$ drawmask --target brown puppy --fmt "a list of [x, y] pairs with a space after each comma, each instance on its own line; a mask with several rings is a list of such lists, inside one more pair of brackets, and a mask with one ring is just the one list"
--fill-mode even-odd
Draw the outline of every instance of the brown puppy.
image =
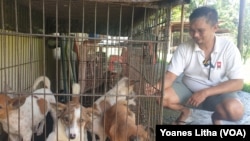
[[[104, 112], [107, 108], [106, 106], [107, 102], [110, 106], [109, 107], [113, 105], [118, 101], [121, 100], [125, 100], [125, 102], [127, 98], [131, 97], [133, 98], [128, 99], [129, 105], [136, 105], [136, 104], [133, 97], [135, 95], [134, 88], [134, 84], [137, 82], [129, 79], [128, 77], [122, 77], [116, 84], [116, 85], [102, 96], [100, 97], [94, 102], [93, 107], [94, 110], [98, 111], [100, 116], [96, 116], [93, 120], [93, 124], [88, 125], [88, 132], [89, 130], [92, 134], [96, 134], [99, 138], [99, 141], [106, 141], [107, 136], [106, 135], [104, 131], [104, 127], [102, 123], [102, 117]], [[96, 141], [96, 140], [95, 136], [92, 136], [92, 141]]]
[[135, 114], [128, 108], [128, 104], [127, 101], [123, 100], [119, 101], [114, 105], [109, 108], [108, 109], [104, 114], [104, 115], [103, 119], [105, 132], [110, 139], [112, 141], [128, 141], [136, 137], [142, 141], [148, 141], [149, 139], [149, 135], [147, 131], [145, 131], [144, 127], [141, 125], [136, 125], [135, 118]]

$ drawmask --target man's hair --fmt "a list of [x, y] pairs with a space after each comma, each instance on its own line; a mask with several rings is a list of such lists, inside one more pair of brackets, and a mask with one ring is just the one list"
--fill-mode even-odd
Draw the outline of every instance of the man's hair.
[[217, 12], [214, 8], [206, 6], [201, 6], [203, 7], [200, 7], [194, 10], [193, 11], [189, 17], [189, 21], [191, 22], [196, 19], [199, 18], [203, 17], [206, 18], [206, 22], [210, 24], [210, 25], [214, 25], [218, 23], [218, 14]]

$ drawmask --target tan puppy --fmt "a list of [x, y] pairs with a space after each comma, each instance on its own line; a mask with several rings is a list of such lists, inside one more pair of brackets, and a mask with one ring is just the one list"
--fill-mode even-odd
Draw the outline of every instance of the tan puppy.
[[73, 92], [72, 100], [67, 103], [68, 104], [58, 103], [51, 103], [53, 109], [54, 108], [57, 112], [57, 114], [58, 118], [56, 124], [56, 130], [50, 133], [46, 141], [87, 141], [87, 136], [86, 125], [88, 122], [92, 122], [92, 114], [95, 114], [95, 110], [94, 112], [92, 108], [86, 108], [80, 104], [79, 98], [80, 90], [80, 86], [77, 82], [72, 85], [72, 94]]
[[109, 108], [108, 109], [104, 114], [103, 120], [105, 127], [104, 127], [106, 135], [110, 138], [111, 141], [127, 141], [137, 138], [141, 141], [148, 141], [149, 139], [149, 135], [142, 125], [136, 125], [135, 119], [135, 115], [128, 107], [128, 102], [124, 100], [120, 100], [122, 101], [119, 101], [114, 105]]
[[[134, 83], [135, 85], [136, 81], [129, 80], [129, 78], [127, 77], [123, 77], [117, 82], [115, 86], [94, 102], [93, 107], [94, 110], [98, 111], [100, 116], [96, 116], [93, 120], [93, 124], [89, 125], [88, 124], [88, 129], [91, 133], [96, 135], [99, 137], [99, 141], [105, 141], [106, 139], [106, 134], [104, 133], [102, 121], [103, 112], [107, 109], [106, 106], [107, 103], [112, 106], [113, 105], [118, 101], [121, 100], [127, 100], [129, 103], [129, 105], [136, 105], [133, 96], [135, 96], [134, 87]], [[92, 136], [92, 140], [95, 141], [97, 141], [96, 140], [95, 136]]]

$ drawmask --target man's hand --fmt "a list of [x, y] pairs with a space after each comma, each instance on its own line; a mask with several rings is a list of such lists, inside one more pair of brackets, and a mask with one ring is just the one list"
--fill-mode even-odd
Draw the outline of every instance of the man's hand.
[[157, 87], [152, 85], [148, 83], [146, 83], [145, 90], [145, 94], [147, 95], [151, 95], [159, 92], [160, 91], [158, 87], [157, 89]]
[[195, 92], [188, 100], [186, 104], [189, 105], [196, 107], [198, 107], [207, 97], [206, 91], [204, 90], [200, 90], [202, 91]]

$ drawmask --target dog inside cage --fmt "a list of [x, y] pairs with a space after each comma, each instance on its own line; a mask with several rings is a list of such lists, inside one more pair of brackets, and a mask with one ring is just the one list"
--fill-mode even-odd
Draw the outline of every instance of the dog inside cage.
[[164, 76], [166, 55], [168, 48], [168, 28], [170, 20], [170, 7], [186, 1], [158, 0], [124, 0], [120, 1], [114, 0], [0, 0], [0, 77], [0, 141], [7, 141], [123, 141], [151, 141], [155, 140], [155, 125], [162, 123], [162, 106], [156, 100], [161, 98], [161, 88], [158, 94], [150, 96], [144, 95], [144, 88], [147, 83], [154, 84]]

